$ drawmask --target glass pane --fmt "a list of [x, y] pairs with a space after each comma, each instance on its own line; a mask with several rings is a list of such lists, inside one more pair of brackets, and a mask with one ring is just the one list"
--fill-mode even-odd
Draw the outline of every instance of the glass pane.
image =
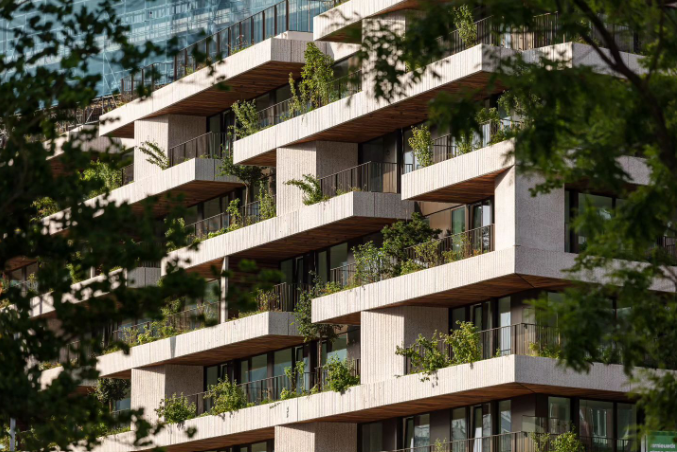
[[416, 421], [414, 429], [414, 443], [415, 447], [428, 446], [430, 443], [430, 414], [425, 414], [416, 416]]
[[458, 322], [462, 322], [466, 321], [466, 312], [465, 308], [457, 308], [452, 310], [452, 322], [451, 329], [454, 330], [460, 329], [460, 326]]
[[380, 452], [383, 450], [382, 445], [382, 425], [379, 421], [374, 423], [364, 424], [360, 425], [361, 431], [361, 452]]
[[463, 440], [467, 438], [466, 411], [466, 408], [457, 408], [452, 410], [451, 431], [452, 441]]
[[326, 283], [329, 279], [329, 270], [328, 263], [327, 259], [328, 259], [328, 251], [323, 251], [318, 254], [318, 277], [322, 283]]
[[[613, 199], [610, 197], [580, 193], [578, 194], [578, 208], [581, 213], [586, 209], [590, 209], [598, 214], [601, 218], [606, 220], [610, 219], [613, 207]], [[584, 247], [587, 239], [586, 238], [589, 233], [582, 229], [578, 234], [578, 242], [579, 246]]]
[[481, 204], [476, 204], [471, 207], [472, 218], [472, 222], [471, 229], [475, 229], [481, 227], [482, 225], [482, 214], [483, 208]]
[[617, 408], [617, 438], [622, 440], [631, 438], [634, 432], [634, 429], [637, 424], [637, 411], [635, 405], [632, 404], [618, 403]]
[[219, 114], [209, 118], [209, 131], [216, 133], [220, 133], [221, 131], [221, 114]]
[[492, 202], [491, 200], [487, 200], [483, 202], [482, 215], [482, 222], [481, 226], [488, 226], [492, 224], [493, 223], [492, 212]]
[[256, 443], [251, 445], [250, 447], [250, 451], [253, 452], [266, 452], [268, 451], [267, 446], [267, 442], [259, 442], [261, 443]]
[[204, 218], [210, 218], [216, 216], [222, 212], [220, 198], [215, 198], [204, 203]]
[[250, 370], [250, 381], [255, 381], [262, 380], [267, 378], [267, 354], [263, 354], [253, 357], [251, 360], [252, 366]]
[[611, 438], [613, 434], [613, 403], [605, 401], [580, 400], [580, 433], [581, 437], [594, 438]]
[[499, 402], [500, 423], [499, 427], [500, 429], [500, 434], [512, 432], [511, 415], [511, 401], [509, 400]]
[[452, 229], [451, 233], [454, 234], [462, 233], [466, 230], [465, 213], [465, 207], [461, 207], [452, 211]]
[[347, 264], [348, 256], [348, 246], [347, 242], [342, 244], [336, 245], [330, 248], [330, 262], [329, 269], [337, 268], [343, 266]]
[[560, 424], [559, 420], [565, 423], [570, 422], [571, 418], [571, 402], [569, 398], [557, 397], [548, 397], [548, 415], [549, 419], [553, 419], [555, 423]]
[[285, 350], [275, 351], [274, 355], [273, 376], [280, 376], [285, 374], [284, 369], [292, 367], [292, 349], [287, 349]]
[[246, 383], [250, 381], [249, 378], [249, 364], [248, 360], [242, 360], [240, 364], [240, 379], [239, 383]]
[[281, 271], [283, 274], [283, 282], [289, 283], [293, 283], [294, 282], [293, 273], [293, 259], [289, 259], [281, 262]]
[[409, 417], [404, 420], [405, 425], [404, 432], [404, 447], [415, 447], [414, 438], [414, 417]]
[[568, 189], [565, 193], [565, 252], [572, 252], [570, 240], [571, 206], [570, 202], [571, 193]]
[[212, 386], [217, 384], [219, 376], [218, 374], [219, 372], [219, 366], [211, 366], [206, 368], [206, 385], [205, 389], [207, 390]]
[[447, 208], [445, 210], [431, 214], [426, 217], [431, 228], [438, 229], [442, 231], [442, 236], [450, 235], [452, 232], [452, 218], [451, 213]]
[[335, 355], [339, 360], [343, 361], [347, 358], [348, 334], [342, 334], [335, 339], [331, 345], [331, 352], [328, 353], [327, 358], [330, 361]]
[[187, 226], [196, 223], [198, 220], [198, 207], [199, 206], [195, 205], [186, 209], [186, 214], [184, 218], [185, 225]]
[[511, 351], [511, 297], [504, 297], [498, 300], [499, 317], [500, 337], [499, 336], [501, 355], [509, 354]]

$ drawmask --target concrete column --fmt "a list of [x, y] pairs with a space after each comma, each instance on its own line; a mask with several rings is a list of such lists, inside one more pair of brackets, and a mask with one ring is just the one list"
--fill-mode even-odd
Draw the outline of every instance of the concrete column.
[[206, 118], [197, 116], [173, 115], [166, 115], [153, 118], [135, 121], [134, 128], [134, 144], [135, 148], [134, 155], [134, 171], [135, 181], [154, 175], [162, 171], [159, 167], [147, 162], [147, 156], [140, 151], [139, 147], [146, 142], [155, 142], [167, 154], [170, 148], [206, 133]]
[[529, 190], [542, 181], [539, 177], [523, 175], [513, 167], [498, 177], [495, 182], [495, 219], [496, 249], [501, 249], [517, 246], [553, 251], [564, 251], [565, 239], [565, 194], [564, 189], [556, 189], [547, 195], [540, 194], [534, 198]]
[[410, 346], [420, 334], [430, 338], [436, 330], [441, 333], [448, 333], [449, 329], [448, 320], [448, 310], [443, 308], [436, 308], [407, 306], [386, 309], [362, 312], [361, 329], [361, 384], [368, 384], [387, 380], [399, 375], [405, 375], [406, 369], [405, 357], [396, 354], [397, 347]]
[[357, 424], [353, 423], [338, 423], [319, 422], [305, 424], [282, 426], [275, 426], [275, 452], [296, 452], [300, 451], [309, 452], [357, 452]]
[[155, 411], [160, 405], [161, 400], [174, 394], [183, 394], [187, 396], [203, 392], [203, 367], [197, 366], [164, 365], [160, 366], [141, 368], [131, 370], [131, 405], [132, 409], [144, 408], [144, 416], [151, 421], [156, 421], [158, 417]]
[[278, 216], [300, 209], [303, 205], [303, 192], [297, 187], [285, 185], [286, 182], [292, 179], [303, 179], [303, 175], [308, 174], [318, 177], [323, 177], [357, 165], [358, 157], [358, 145], [354, 143], [330, 142], [316, 141], [277, 149], [277, 173], [276, 177], [277, 199], [277, 212]]

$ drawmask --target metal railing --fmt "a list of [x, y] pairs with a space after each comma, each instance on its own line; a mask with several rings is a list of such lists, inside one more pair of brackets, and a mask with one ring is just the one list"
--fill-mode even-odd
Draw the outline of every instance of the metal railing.
[[268, 311], [293, 312], [300, 298], [302, 291], [310, 289], [312, 286], [309, 284], [298, 284], [282, 283], [275, 286], [270, 291], [259, 291], [257, 294], [257, 301], [259, 306], [259, 310], [263, 312]]
[[522, 415], [522, 430], [531, 433], [538, 433], [561, 434], [571, 430], [572, 424], [570, 420], [566, 420], [554, 418], [531, 416], [526, 416]]
[[[506, 30], [497, 19], [491, 16], [475, 22], [476, 39], [472, 41], [467, 42], [462, 38], [459, 30], [455, 30], [445, 37], [438, 38], [444, 51], [443, 58], [459, 53], [478, 44], [482, 44], [508, 48], [521, 51], [569, 42], [581, 38], [577, 36], [568, 36], [562, 33], [559, 23], [559, 13], [550, 13], [534, 17], [533, 29], [524, 29]], [[642, 49], [637, 35], [631, 32], [628, 27], [615, 25], [607, 25], [619, 50], [627, 52], [638, 52]], [[599, 45], [604, 47], [604, 41], [596, 30], [589, 23], [590, 37]]]
[[160, 88], [173, 82], [174, 78], [173, 63], [160, 62], [150, 64], [131, 74], [128, 74], [120, 79], [120, 98], [123, 103], [130, 102], [138, 97], [138, 90], [140, 86], [146, 87], [149, 92], [153, 92]]
[[[554, 441], [557, 435], [547, 436], [535, 434], [531, 432], [513, 432], [477, 438], [462, 439], [440, 444], [440, 443], [416, 446], [412, 445], [408, 447], [389, 452], [551, 452], [555, 450]], [[578, 437], [586, 452], [629, 452], [638, 450], [631, 441], [620, 439]]]
[[128, 185], [134, 181], [134, 165], [133, 163], [124, 167], [120, 170], [122, 175], [121, 178], [122, 182], [122, 186]]
[[[476, 332], [473, 343], [477, 349], [470, 350], [475, 360], [485, 360], [500, 356], [514, 355], [551, 357], [554, 352], [559, 348], [561, 341], [558, 329], [550, 327], [524, 323], [485, 330]], [[449, 344], [440, 341], [437, 348], [452, 362], [462, 364], [455, 355], [453, 347]], [[422, 370], [412, 365], [411, 358], [406, 359], [407, 374], [415, 373]], [[414, 348], [420, 354], [426, 354], [426, 350], [419, 347]], [[465, 357], [469, 350], [464, 350]]]
[[172, 167], [191, 159], [200, 158], [222, 158], [224, 149], [228, 150], [226, 133], [208, 132], [204, 134], [173, 147], [169, 149], [168, 155], [169, 161], [169, 166]]
[[220, 304], [216, 302], [202, 304], [194, 308], [172, 315], [161, 321], [149, 321], [130, 326], [126, 326], [112, 331], [107, 339], [107, 344], [115, 342], [122, 342], [132, 345], [136, 345], [140, 342], [140, 338], [143, 334], [143, 339], [147, 340], [152, 338], [156, 339], [180, 334], [198, 329], [204, 327], [207, 321], [218, 321], [220, 313]]
[[319, 180], [321, 189], [324, 196], [333, 197], [347, 192], [356, 191], [387, 193], [398, 193], [398, 169], [396, 163], [369, 162], [347, 169], [343, 170], [328, 176], [324, 177]]
[[[260, 200], [240, 207], [237, 215], [225, 212], [186, 226], [190, 240], [197, 239], [202, 239], [212, 234], [219, 235], [226, 232], [230, 229], [236, 229], [242, 227], [251, 225], [267, 219], [269, 214], [262, 209]], [[273, 206], [275, 203], [276, 197], [273, 195]]]
[[[327, 384], [328, 374], [327, 369], [319, 367], [314, 371], [308, 372], [291, 379], [286, 375], [281, 375], [244, 383], [236, 384], [237, 388], [242, 394], [247, 405], [258, 405], [281, 400], [282, 391], [295, 392], [299, 394], [308, 394], [314, 389], [321, 392], [328, 389]], [[199, 393], [182, 396], [186, 405], [190, 407], [194, 406], [196, 416], [209, 412], [215, 404], [214, 398], [209, 396], [209, 390]], [[360, 359], [353, 359], [348, 364], [352, 375], [360, 377]]]
[[[497, 123], [486, 123], [481, 125], [481, 134], [474, 133], [469, 142], [465, 145], [461, 145], [449, 134], [434, 139], [430, 149], [432, 164], [436, 164], [497, 143], [509, 137], [510, 131], [521, 126], [522, 122], [511, 118], [503, 118]], [[403, 167], [403, 173], [407, 173], [422, 168], [418, 163], [414, 164], [405, 164]]]
[[437, 240], [433, 240], [409, 247], [404, 250], [407, 256], [408, 260], [412, 261], [422, 268], [428, 268], [447, 263], [483, 254], [494, 250], [494, 225], [492, 224], [460, 233], [454, 234]]
[[405, 248], [404, 252], [405, 256], [404, 260], [400, 262], [396, 259], [384, 258], [378, 261], [371, 261], [362, 263], [359, 269], [357, 262], [330, 269], [329, 280], [341, 287], [352, 287], [376, 282], [390, 278], [396, 274], [393, 270], [399, 265], [407, 263], [411, 264], [420, 270], [480, 255], [494, 250], [494, 225], [492, 224], [460, 233]]
[[329, 104], [357, 93], [362, 90], [362, 71], [359, 70], [345, 76], [337, 78], [330, 83], [331, 87], [325, 99], [319, 99], [315, 104], [309, 103], [305, 105], [294, 105], [294, 98], [288, 99], [266, 108], [257, 112], [258, 122], [258, 129], [264, 129], [279, 124], [288, 120], [306, 113], [312, 110]]
[[671, 237], [663, 236], [658, 241], [658, 246], [675, 262], [677, 262], [677, 237]]
[[174, 80], [178, 80], [210, 64], [232, 55], [253, 45], [287, 31], [313, 32], [313, 17], [330, 9], [335, 5], [333, 0], [284, 0], [243, 20], [219, 31], [181, 50], [174, 58]]

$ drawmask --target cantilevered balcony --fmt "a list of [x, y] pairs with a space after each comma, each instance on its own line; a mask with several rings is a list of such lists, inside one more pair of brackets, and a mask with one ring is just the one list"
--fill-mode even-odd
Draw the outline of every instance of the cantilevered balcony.
[[[208, 116], [221, 112], [235, 101], [255, 98], [288, 83], [290, 72], [297, 78], [304, 64], [304, 53], [307, 43], [312, 37], [312, 17], [331, 7], [332, 2], [321, 0], [286, 0], [216, 33], [180, 51], [176, 57], [173, 68], [149, 68], [125, 79], [124, 90], [128, 99], [133, 98], [137, 85], [142, 84], [156, 90], [147, 99], [136, 99], [103, 116], [107, 122], [101, 125], [101, 135], [134, 138], [134, 121], [170, 114]], [[194, 57], [199, 53], [214, 65], [207, 68]], [[325, 53], [330, 53], [330, 45], [317, 43]], [[226, 91], [220, 88], [222, 83], [232, 88]]]
[[381, 259], [377, 261], [366, 261], [359, 263], [353, 263], [338, 267], [330, 270], [330, 281], [340, 288], [352, 288], [389, 279], [395, 276], [392, 269], [396, 266], [407, 266], [410, 272], [433, 268], [438, 266], [487, 253], [494, 250], [494, 225], [489, 225], [409, 247], [404, 250], [406, 258], [402, 260], [392, 259]]
[[[439, 352], [451, 363], [462, 364], [471, 356], [475, 362], [514, 354], [526, 356], [533, 356], [554, 357], [561, 343], [559, 332], [556, 328], [532, 324], [523, 323], [508, 326], [473, 332], [465, 345], [469, 346], [463, 349], [464, 355], [459, 355], [453, 345], [440, 341], [438, 345]], [[407, 357], [406, 362], [406, 368], [407, 374], [419, 373], [423, 370], [412, 364], [411, 358]], [[414, 350], [422, 356], [428, 352], [419, 346], [415, 346]]]
[[[319, 367], [313, 371], [306, 372], [291, 379], [286, 374], [250, 382], [237, 384], [237, 390], [241, 392], [248, 406], [261, 405], [282, 400], [283, 391], [299, 396], [313, 394], [329, 390], [327, 369]], [[190, 408], [195, 407], [194, 416], [196, 417], [210, 412], [215, 402], [214, 398], [209, 396], [209, 392], [204, 392], [183, 396]], [[360, 359], [353, 359], [346, 363], [349, 373], [354, 377], [360, 377]]]

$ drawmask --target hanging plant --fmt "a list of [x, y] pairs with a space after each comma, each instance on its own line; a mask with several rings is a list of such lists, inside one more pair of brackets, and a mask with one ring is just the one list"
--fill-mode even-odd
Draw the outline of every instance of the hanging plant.
[[467, 5], [463, 5], [457, 8], [454, 8], [454, 24], [458, 30], [459, 36], [467, 48], [474, 46], [477, 42], [477, 28], [475, 24], [472, 12]]

